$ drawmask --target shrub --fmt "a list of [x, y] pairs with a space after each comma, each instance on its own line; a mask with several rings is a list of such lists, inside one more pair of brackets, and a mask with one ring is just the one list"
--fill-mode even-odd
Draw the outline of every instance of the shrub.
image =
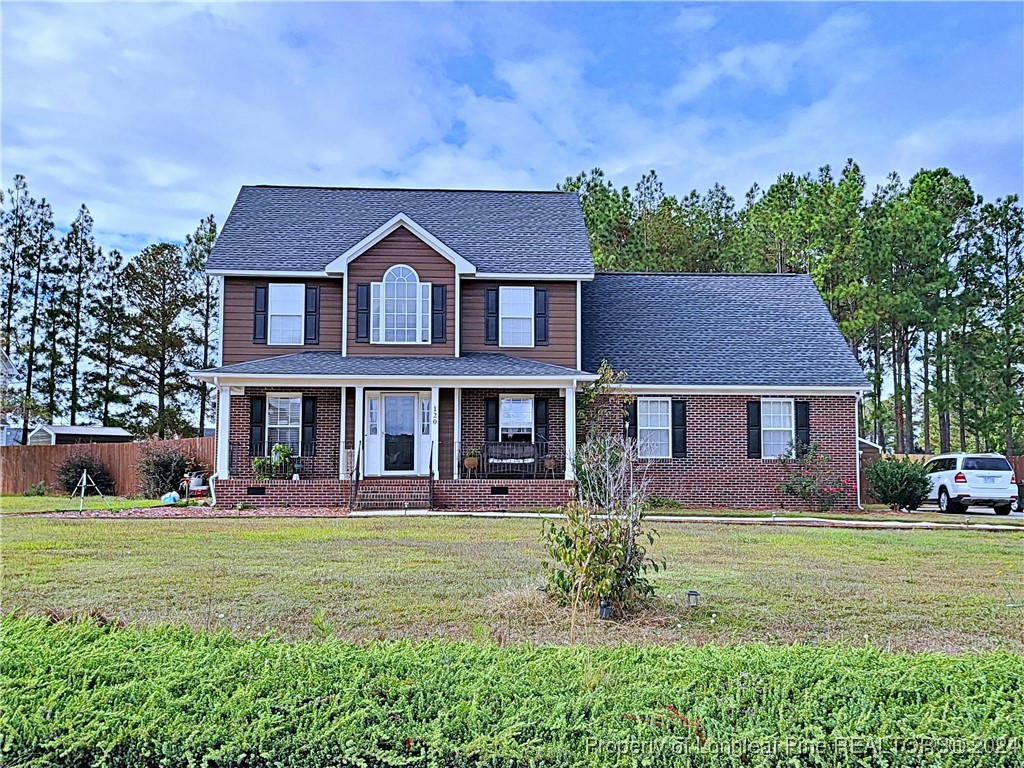
[[839, 501], [856, 490], [856, 485], [848, 479], [839, 477], [830, 467], [830, 458], [821, 452], [820, 445], [815, 442], [808, 445], [797, 443], [791, 444], [781, 463], [785, 478], [774, 488], [778, 493], [788, 495], [800, 500], [807, 509], [816, 512], [826, 512], [834, 508]]
[[72, 623], [0, 618], [4, 681], [0, 693], [3, 728], [0, 763], [15, 766], [226, 766], [310, 768], [329, 765], [469, 767], [637, 766], [888, 766], [946, 768], [1020, 766], [1020, 734], [1024, 732], [1024, 657], [1007, 652], [890, 654], [872, 647], [844, 648], [833, 645], [611, 647], [597, 648], [504, 646], [440, 641], [351, 644], [332, 639], [291, 644], [269, 638], [242, 641], [225, 634], [193, 633], [183, 628], [118, 628], [116, 621]]
[[157, 498], [166, 493], [178, 489], [182, 479], [190, 472], [202, 468], [201, 464], [192, 453], [173, 446], [157, 444], [144, 448], [136, 465], [136, 469], [139, 475], [141, 491], [144, 496], [150, 498]]
[[881, 458], [867, 467], [866, 476], [872, 490], [872, 494], [879, 502], [888, 505], [892, 510], [907, 509], [916, 509], [927, 497], [930, 491], [930, 482], [925, 472], [924, 465], [907, 457], [899, 458], [890, 456]]
[[114, 490], [113, 479], [104, 466], [95, 455], [84, 451], [79, 451], [67, 457], [57, 466], [56, 475], [58, 487], [65, 493], [70, 494], [80, 490], [79, 486], [84, 471], [88, 472], [89, 477], [96, 486], [88, 485], [86, 491], [86, 495], [94, 494], [97, 487], [100, 493], [107, 495], [113, 494]]
[[40, 482], [27, 488], [23, 494], [26, 497], [38, 497], [45, 496], [48, 491], [48, 484], [44, 481], [40, 481]]

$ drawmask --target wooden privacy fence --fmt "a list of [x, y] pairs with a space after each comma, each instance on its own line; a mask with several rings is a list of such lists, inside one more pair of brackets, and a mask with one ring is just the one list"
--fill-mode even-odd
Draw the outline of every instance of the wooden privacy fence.
[[139, 492], [140, 486], [136, 465], [144, 449], [151, 447], [175, 448], [193, 454], [202, 465], [213, 469], [216, 448], [214, 436], [158, 441], [146, 441], [126, 443], [10, 446], [0, 448], [0, 494], [21, 494], [31, 486], [44, 482], [52, 489], [57, 488], [56, 469], [67, 457], [83, 451], [96, 456], [113, 478], [115, 491], [119, 495], [132, 495]]

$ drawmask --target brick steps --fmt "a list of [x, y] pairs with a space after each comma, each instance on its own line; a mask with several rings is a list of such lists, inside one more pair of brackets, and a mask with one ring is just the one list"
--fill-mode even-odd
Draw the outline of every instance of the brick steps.
[[430, 500], [430, 480], [404, 480], [400, 483], [392, 482], [377, 483], [372, 481], [366, 484], [361, 483], [357, 489], [354, 509], [362, 510], [375, 509], [429, 509], [431, 505]]

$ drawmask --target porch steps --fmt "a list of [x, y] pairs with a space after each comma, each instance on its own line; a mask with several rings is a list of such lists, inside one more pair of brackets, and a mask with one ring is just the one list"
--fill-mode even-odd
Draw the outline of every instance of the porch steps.
[[430, 508], [430, 479], [405, 480], [401, 485], [390, 484], [380, 485], [360, 483], [357, 489], [354, 510], [391, 510], [414, 509], [422, 510]]

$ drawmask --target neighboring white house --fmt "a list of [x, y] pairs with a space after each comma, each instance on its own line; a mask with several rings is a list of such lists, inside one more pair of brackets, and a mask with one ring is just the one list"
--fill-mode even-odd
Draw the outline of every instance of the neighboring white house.
[[90, 443], [116, 443], [131, 442], [134, 437], [126, 430], [119, 427], [50, 425], [41, 425], [31, 432], [28, 439], [28, 445], [48, 445]]

